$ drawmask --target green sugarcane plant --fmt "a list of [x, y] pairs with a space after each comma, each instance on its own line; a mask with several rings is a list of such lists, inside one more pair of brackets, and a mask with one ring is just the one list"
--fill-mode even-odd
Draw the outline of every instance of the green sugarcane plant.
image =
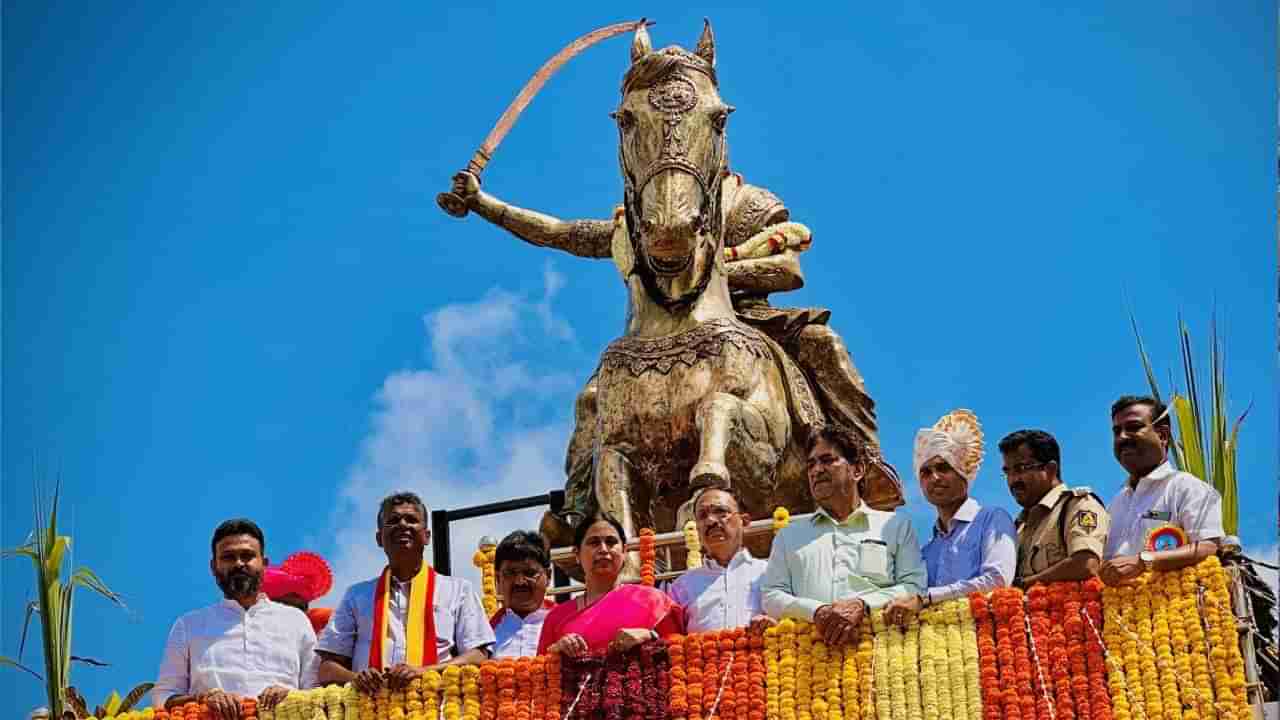
[[[1178, 320], [1185, 393], [1175, 391], [1167, 405], [1175, 420], [1176, 430], [1171, 447], [1174, 464], [1180, 469], [1210, 483], [1222, 496], [1224, 531], [1229, 535], [1238, 535], [1239, 511], [1236, 465], [1237, 442], [1240, 427], [1252, 404], [1229, 426], [1225, 371], [1225, 350], [1217, 332], [1216, 318], [1211, 318], [1209, 352], [1209, 402], [1207, 406], [1201, 394], [1202, 387], [1193, 360], [1191, 333], [1187, 325], [1180, 316]], [[1165, 404], [1152, 365], [1143, 343], [1136, 320], [1131, 312], [1130, 317], [1140, 356], [1153, 397]]]
[[[47, 510], [42, 504], [38, 487], [34, 506], [35, 528], [24, 545], [2, 551], [1, 558], [24, 557], [31, 561], [38, 598], [27, 606], [19, 652], [17, 659], [0, 656], [0, 664], [27, 672], [45, 682], [50, 718], [62, 718], [67, 709], [66, 692], [70, 677], [70, 663], [74, 660], [96, 665], [105, 665], [99, 661], [71, 654], [74, 590], [81, 588], [95, 592], [117, 606], [124, 608], [123, 598], [104, 584], [94, 571], [83, 566], [69, 572], [72, 537], [58, 534], [58, 510], [60, 486], [55, 484], [52, 500]], [[38, 616], [41, 628], [44, 668], [43, 676], [20, 662], [28, 628], [33, 614]]]

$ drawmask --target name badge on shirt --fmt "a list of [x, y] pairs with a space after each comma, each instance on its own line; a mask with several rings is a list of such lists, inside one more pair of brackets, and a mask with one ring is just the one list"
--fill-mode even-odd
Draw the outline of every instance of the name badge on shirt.
[[1164, 522], [1169, 522], [1172, 518], [1171, 512], [1167, 511], [1161, 511], [1151, 510], [1140, 516], [1145, 520], [1154, 520]]
[[889, 576], [889, 557], [887, 544], [880, 540], [868, 539], [861, 542], [859, 546], [859, 557], [858, 568], [859, 574], [870, 578], [885, 579]]

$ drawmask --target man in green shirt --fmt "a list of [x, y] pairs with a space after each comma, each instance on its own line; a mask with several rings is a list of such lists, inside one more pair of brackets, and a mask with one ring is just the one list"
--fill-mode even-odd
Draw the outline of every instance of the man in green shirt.
[[882, 606], [895, 596], [921, 594], [928, 582], [916, 532], [906, 514], [874, 510], [861, 501], [860, 488], [867, 460], [865, 447], [852, 432], [837, 426], [829, 426], [810, 437], [807, 470], [810, 492], [819, 507], [812, 517], [794, 521], [775, 536], [763, 584], [763, 607], [770, 616], [812, 621], [829, 645], [847, 643], [857, 638], [860, 622], [868, 610]]

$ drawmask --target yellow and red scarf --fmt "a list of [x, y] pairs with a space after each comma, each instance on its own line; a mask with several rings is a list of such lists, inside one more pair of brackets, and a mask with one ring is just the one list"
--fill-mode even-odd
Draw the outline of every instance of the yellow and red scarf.
[[[436, 573], [426, 562], [410, 583], [409, 606], [406, 628], [406, 663], [412, 666], [419, 667], [437, 664], [437, 640], [433, 609], [436, 584]], [[389, 566], [381, 574], [375, 588], [373, 615], [374, 634], [370, 646], [368, 668], [383, 669], [389, 667], [390, 644], [386, 641], [389, 610], [389, 588], [391, 580], [391, 570]]]

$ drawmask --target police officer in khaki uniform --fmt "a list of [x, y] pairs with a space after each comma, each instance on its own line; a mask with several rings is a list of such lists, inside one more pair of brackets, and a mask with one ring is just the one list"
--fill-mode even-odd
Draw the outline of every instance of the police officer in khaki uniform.
[[1056, 440], [1048, 433], [1038, 430], [1019, 430], [1000, 440], [999, 448], [1003, 456], [1003, 470], [1011, 495], [1024, 509], [1016, 520], [1018, 551], [1015, 585], [1025, 587], [1037, 582], [1080, 581], [1096, 575], [1103, 555], [1110, 520], [1103, 502], [1086, 487], [1068, 488], [1060, 479], [1060, 451]]

